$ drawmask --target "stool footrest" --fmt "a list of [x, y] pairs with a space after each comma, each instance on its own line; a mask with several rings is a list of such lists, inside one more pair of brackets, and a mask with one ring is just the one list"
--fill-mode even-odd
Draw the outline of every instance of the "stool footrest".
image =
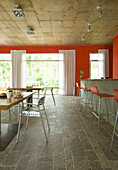
[[115, 117], [117, 116], [113, 113], [109, 111], [108, 112], [108, 113], [114, 116]]
[[115, 132], [115, 134], [118, 138], [118, 133]]
[[99, 119], [99, 117], [93, 110], [92, 113], [95, 117]]

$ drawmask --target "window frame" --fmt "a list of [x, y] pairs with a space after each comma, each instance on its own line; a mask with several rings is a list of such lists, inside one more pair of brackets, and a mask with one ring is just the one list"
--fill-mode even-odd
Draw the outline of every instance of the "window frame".
[[[96, 60], [90, 60], [90, 55], [93, 54], [97, 54], [98, 55], [103, 53], [89, 53], [89, 76], [91, 80], [91, 63], [94, 62], [98, 62], [98, 64], [101, 60], [104, 64], [104, 69], [103, 67], [104, 71], [103, 70], [104, 73], [104, 79], [105, 77], [105, 59], [103, 60], [100, 59]], [[96, 78], [99, 79], [101, 78]]]
[[[60, 59], [55, 59], [57, 60], [53, 59], [51, 60], [47, 60], [43, 59], [45, 60], [39, 59], [41, 60], [37, 59], [39, 60], [31, 60], [25, 59], [26, 64], [28, 62], [46, 62], [44, 63], [49, 62], [53, 62], [51, 63], [56, 62], [60, 63], [58, 62], [64, 62], [64, 58], [63, 57]], [[63, 56], [63, 54], [57, 53], [26, 53], [26, 56], [31, 55], [49, 55], [47, 54], [52, 55], [59, 55]], [[58, 86], [55, 87], [58, 88], [59, 88], [59, 84]], [[45, 82], [44, 83], [45, 85]]]

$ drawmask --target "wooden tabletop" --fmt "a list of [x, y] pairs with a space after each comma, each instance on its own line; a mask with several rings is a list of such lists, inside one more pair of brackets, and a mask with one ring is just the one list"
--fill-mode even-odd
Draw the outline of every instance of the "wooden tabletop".
[[36, 92], [23, 92], [22, 95], [22, 97], [17, 98], [19, 97], [12, 97], [9, 99], [6, 98], [8, 97], [0, 97], [0, 110], [6, 110], [12, 107], [21, 102], [27, 98], [28, 98], [34, 94]]
[[[12, 87], [14, 88], [9, 88], [9, 90], [41, 90], [45, 88], [45, 87]], [[50, 88], [58, 89], [60, 87], [46, 87], [47, 90], [48, 89], [52, 89]]]

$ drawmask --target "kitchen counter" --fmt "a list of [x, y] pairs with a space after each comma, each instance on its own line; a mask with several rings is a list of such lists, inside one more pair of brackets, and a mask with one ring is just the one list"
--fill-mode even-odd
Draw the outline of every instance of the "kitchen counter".
[[[118, 89], [118, 79], [81, 79], [81, 87], [83, 83], [85, 83], [87, 88], [87, 89], [91, 89], [91, 85], [93, 85], [97, 86], [99, 94], [100, 93], [106, 93], [114, 95], [114, 88]], [[115, 113], [114, 104], [114, 98], [108, 98], [108, 102], [107, 106], [108, 104], [108, 109], [110, 113], [114, 113], [113, 114], [109, 114], [110, 123], [113, 125], [114, 125], [115, 117], [116, 111]], [[102, 99], [101, 114], [103, 113], [104, 114], [106, 113], [105, 100], [106, 99]], [[92, 96], [91, 91], [89, 95], [89, 100], [91, 100], [91, 94]], [[115, 103], [116, 108], [118, 104], [115, 101]], [[104, 118], [107, 119], [106, 116], [107, 115], [103, 115]], [[98, 105], [98, 102], [95, 103]]]

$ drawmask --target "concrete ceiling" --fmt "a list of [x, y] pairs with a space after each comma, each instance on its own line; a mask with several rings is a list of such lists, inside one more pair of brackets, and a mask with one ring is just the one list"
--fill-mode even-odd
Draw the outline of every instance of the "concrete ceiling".
[[[55, 45], [103, 45], [101, 44], [107, 45], [112, 44], [113, 38], [118, 32], [118, 0], [0, 0], [0, 45], [8, 46], [17, 45], [15, 46], [28, 45], [40, 45], [44, 46]], [[16, 17], [12, 11], [12, 10], [16, 4], [20, 5], [23, 10], [25, 17]], [[98, 11], [96, 8], [99, 5], [101, 5], [101, 10], [103, 13], [103, 17], [99, 18], [97, 17]], [[28, 26], [32, 27], [35, 31], [35, 35], [28, 35], [27, 32]], [[91, 32], [87, 32], [88, 23], [91, 23]], [[82, 35], [85, 34], [85, 41], [82, 41]]]

